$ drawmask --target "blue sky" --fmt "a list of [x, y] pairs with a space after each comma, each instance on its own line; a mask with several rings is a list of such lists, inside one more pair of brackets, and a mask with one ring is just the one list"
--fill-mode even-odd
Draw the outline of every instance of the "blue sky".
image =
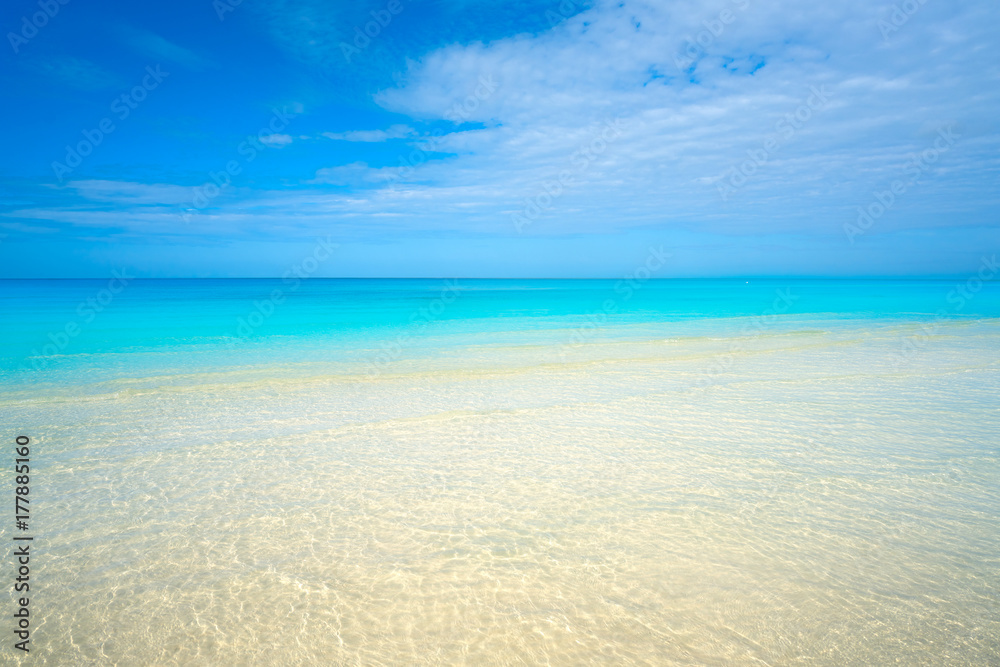
[[1000, 11], [993, 0], [811, 3], [755, 0], [704, 2], [358, 2], [198, 0], [148, 4], [69, 0], [12, 0], [0, 9], [3, 149], [0, 161], [0, 277], [104, 277], [120, 266], [144, 276], [279, 276], [313, 252], [318, 238], [339, 246], [315, 276], [619, 276], [661, 246], [672, 256], [661, 277], [751, 275], [965, 275], [1000, 249], [1000, 126]]

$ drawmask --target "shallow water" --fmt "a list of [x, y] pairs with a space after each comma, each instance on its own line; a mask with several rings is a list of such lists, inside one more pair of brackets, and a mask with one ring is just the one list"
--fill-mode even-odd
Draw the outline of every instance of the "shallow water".
[[[991, 285], [957, 313], [947, 298], [951, 283], [647, 282], [627, 300], [610, 281], [465, 281], [456, 297], [427, 319], [412, 316], [442, 298], [442, 281], [313, 281], [298, 289], [249, 335], [240, 336], [237, 324], [274, 285], [265, 281], [149, 282], [132, 284], [55, 356], [41, 349], [99, 283], [7, 283], [3, 345], [1, 405], [8, 437], [27, 433], [33, 441], [33, 662], [43, 664], [891, 664], [995, 664], [1000, 661], [1000, 360], [1000, 308]], [[788, 288], [798, 298], [781, 314], [760, 318]], [[0, 536], [9, 545], [12, 527], [3, 521]], [[609, 297], [619, 311], [600, 316]], [[6, 645], [1, 660], [18, 660]]]

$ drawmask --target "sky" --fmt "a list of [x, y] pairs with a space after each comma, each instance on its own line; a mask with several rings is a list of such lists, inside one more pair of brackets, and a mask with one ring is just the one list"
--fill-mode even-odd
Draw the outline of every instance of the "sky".
[[669, 257], [656, 277], [739, 276], [969, 276], [1000, 249], [1000, 8], [994, 0], [908, 0], [901, 2], [746, 0], [631, 2], [420, 0], [325, 2], [314, 0], [178, 0], [167, 4], [87, 0], [8, 0], [0, 10], [3, 150], [0, 154], [0, 278], [101, 278], [123, 268], [140, 277], [279, 277], [308, 258], [311, 275], [335, 277], [617, 277], [642, 264], [653, 250]]

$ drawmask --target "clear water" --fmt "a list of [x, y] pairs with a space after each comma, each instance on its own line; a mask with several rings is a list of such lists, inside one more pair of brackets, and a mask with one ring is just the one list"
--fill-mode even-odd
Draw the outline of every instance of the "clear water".
[[[8, 441], [21, 432], [33, 438], [33, 653], [38, 664], [935, 664], [1000, 663], [1000, 363], [1000, 289], [991, 282], [960, 300], [955, 281], [650, 281], [629, 286], [616, 281], [308, 280], [297, 285], [275, 281], [133, 281], [97, 313], [85, 300], [97, 297], [108, 281], [0, 281], [0, 402]], [[250, 315], [276, 290], [284, 297], [268, 317]], [[0, 539], [11, 545], [10, 520], [2, 521]], [[0, 473], [8, 490], [14, 485], [8, 461]], [[6, 647], [0, 661], [19, 659]]]

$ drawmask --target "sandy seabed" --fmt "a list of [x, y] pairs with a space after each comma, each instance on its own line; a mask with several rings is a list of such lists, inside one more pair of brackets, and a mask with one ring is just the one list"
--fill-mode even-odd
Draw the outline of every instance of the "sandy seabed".
[[[1000, 664], [1000, 322], [944, 323], [929, 337], [906, 323], [776, 328], [761, 336], [662, 338], [626, 342], [600, 341], [562, 347], [472, 344], [390, 364], [378, 376], [322, 363], [236, 367], [199, 374], [157, 372], [65, 387], [14, 388], [0, 395], [4, 414], [34, 438], [35, 545], [32, 652], [23, 665], [268, 665], [541, 664], [746, 665]], [[21, 659], [6, 646], [0, 663]]]

